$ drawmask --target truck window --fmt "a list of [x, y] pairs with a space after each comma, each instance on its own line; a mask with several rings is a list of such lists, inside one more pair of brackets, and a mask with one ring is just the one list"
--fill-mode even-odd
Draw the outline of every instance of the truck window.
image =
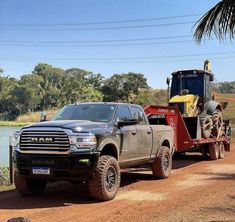
[[143, 120], [138, 123], [140, 124], [145, 124], [147, 123], [145, 117], [144, 113], [143, 112], [140, 108], [135, 106], [131, 106], [130, 108], [131, 114], [133, 119], [139, 119], [139, 117], [143, 119]]
[[117, 112], [117, 121], [127, 121], [131, 119], [132, 119], [131, 114], [129, 110], [128, 106], [119, 106]]

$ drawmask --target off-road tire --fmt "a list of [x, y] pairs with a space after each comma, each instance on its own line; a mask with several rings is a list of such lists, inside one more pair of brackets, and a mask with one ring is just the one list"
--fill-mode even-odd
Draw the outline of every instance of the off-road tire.
[[223, 159], [225, 154], [225, 147], [222, 141], [219, 145], [219, 154], [218, 158], [221, 159]]
[[92, 179], [88, 182], [90, 195], [93, 198], [100, 201], [105, 201], [112, 200], [116, 195], [120, 186], [120, 170], [118, 162], [114, 157], [106, 155], [100, 157], [98, 163], [95, 174]]
[[162, 179], [168, 178], [171, 172], [172, 166], [172, 156], [168, 147], [164, 146], [163, 145], [160, 149], [159, 155], [156, 157], [152, 164], [152, 172], [154, 176], [154, 177]]
[[204, 113], [200, 115], [200, 122], [202, 134], [202, 138], [209, 138], [211, 136], [213, 123], [210, 115], [208, 115]]
[[209, 156], [211, 160], [217, 160], [219, 157], [219, 144], [217, 143], [213, 143], [209, 145]]
[[26, 178], [25, 176], [19, 175], [19, 174], [15, 172], [14, 175], [14, 181], [16, 189], [22, 196], [29, 196], [42, 194], [45, 189], [47, 184], [47, 181], [43, 179], [38, 179]]
[[222, 112], [219, 110], [215, 110], [212, 115], [212, 119], [213, 125], [212, 132], [211, 132], [213, 137], [218, 138], [222, 136], [223, 134], [223, 121]]

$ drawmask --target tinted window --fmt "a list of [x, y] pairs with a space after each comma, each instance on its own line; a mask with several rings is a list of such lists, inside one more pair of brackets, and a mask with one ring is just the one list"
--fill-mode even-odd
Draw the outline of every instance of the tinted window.
[[145, 118], [145, 116], [142, 110], [138, 107], [132, 106], [131, 108], [130, 106], [131, 114], [133, 119], [140, 119], [140, 118], [144, 120], [139, 122], [141, 123], [139, 124], [144, 123], [142, 124], [146, 123]]
[[88, 120], [98, 122], [108, 122], [112, 120], [116, 105], [98, 104], [80, 104], [78, 105], [69, 105], [60, 110], [53, 118], [52, 120]]
[[126, 121], [131, 119], [132, 118], [129, 110], [128, 106], [119, 106], [117, 112], [117, 121]]

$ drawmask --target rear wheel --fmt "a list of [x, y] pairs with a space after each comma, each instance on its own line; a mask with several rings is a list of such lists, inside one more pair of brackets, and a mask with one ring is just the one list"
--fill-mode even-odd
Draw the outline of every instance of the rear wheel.
[[90, 194], [94, 199], [98, 200], [105, 201], [113, 199], [116, 195], [120, 186], [120, 169], [117, 161], [114, 157], [106, 155], [99, 157], [99, 160], [95, 174], [91, 180], [89, 182], [89, 190]]
[[211, 160], [217, 160], [219, 157], [219, 150], [220, 148], [218, 143], [213, 143], [209, 145], [209, 156]]
[[208, 115], [204, 113], [205, 114], [200, 115], [200, 121], [202, 133], [202, 137], [205, 138], [209, 138], [211, 135], [212, 131], [212, 127], [213, 123], [210, 115]]
[[217, 158], [222, 159], [224, 158], [225, 151], [225, 147], [223, 143], [221, 142], [219, 145], [219, 157]]
[[172, 163], [172, 157], [170, 151], [168, 147], [163, 146], [160, 148], [160, 152], [159, 154], [155, 159], [152, 165], [152, 171], [153, 175], [157, 178], [159, 178], [163, 179], [169, 177], [170, 173], [171, 173]]
[[47, 181], [43, 179], [34, 179], [25, 177], [15, 172], [14, 175], [14, 181], [16, 189], [22, 196], [38, 195], [42, 193], [45, 189], [47, 184]]
[[215, 110], [212, 115], [213, 128], [212, 129], [212, 135], [217, 138], [220, 138], [218, 137], [222, 136], [223, 132], [222, 133], [223, 129], [222, 131], [223, 127], [223, 123], [222, 112], [219, 110]]

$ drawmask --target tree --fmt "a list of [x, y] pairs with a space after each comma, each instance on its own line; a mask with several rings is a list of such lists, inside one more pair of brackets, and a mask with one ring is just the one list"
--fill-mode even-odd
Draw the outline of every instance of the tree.
[[104, 101], [115, 101], [132, 102], [131, 96], [132, 98], [134, 93], [135, 96], [136, 95], [140, 92], [141, 89], [145, 89], [148, 88], [147, 80], [146, 79], [143, 74], [137, 73], [132, 73], [130, 72], [126, 74], [115, 74], [106, 80], [102, 88], [102, 91], [104, 95]]
[[213, 32], [217, 38], [222, 39], [228, 35], [231, 37], [229, 38], [234, 38], [235, 32], [235, 1], [233, 0], [222, 0], [211, 9], [204, 15], [200, 18], [198, 22], [196, 23], [197, 27], [195, 31], [194, 36], [197, 42], [201, 42], [203, 36], [209, 36], [209, 38]]

